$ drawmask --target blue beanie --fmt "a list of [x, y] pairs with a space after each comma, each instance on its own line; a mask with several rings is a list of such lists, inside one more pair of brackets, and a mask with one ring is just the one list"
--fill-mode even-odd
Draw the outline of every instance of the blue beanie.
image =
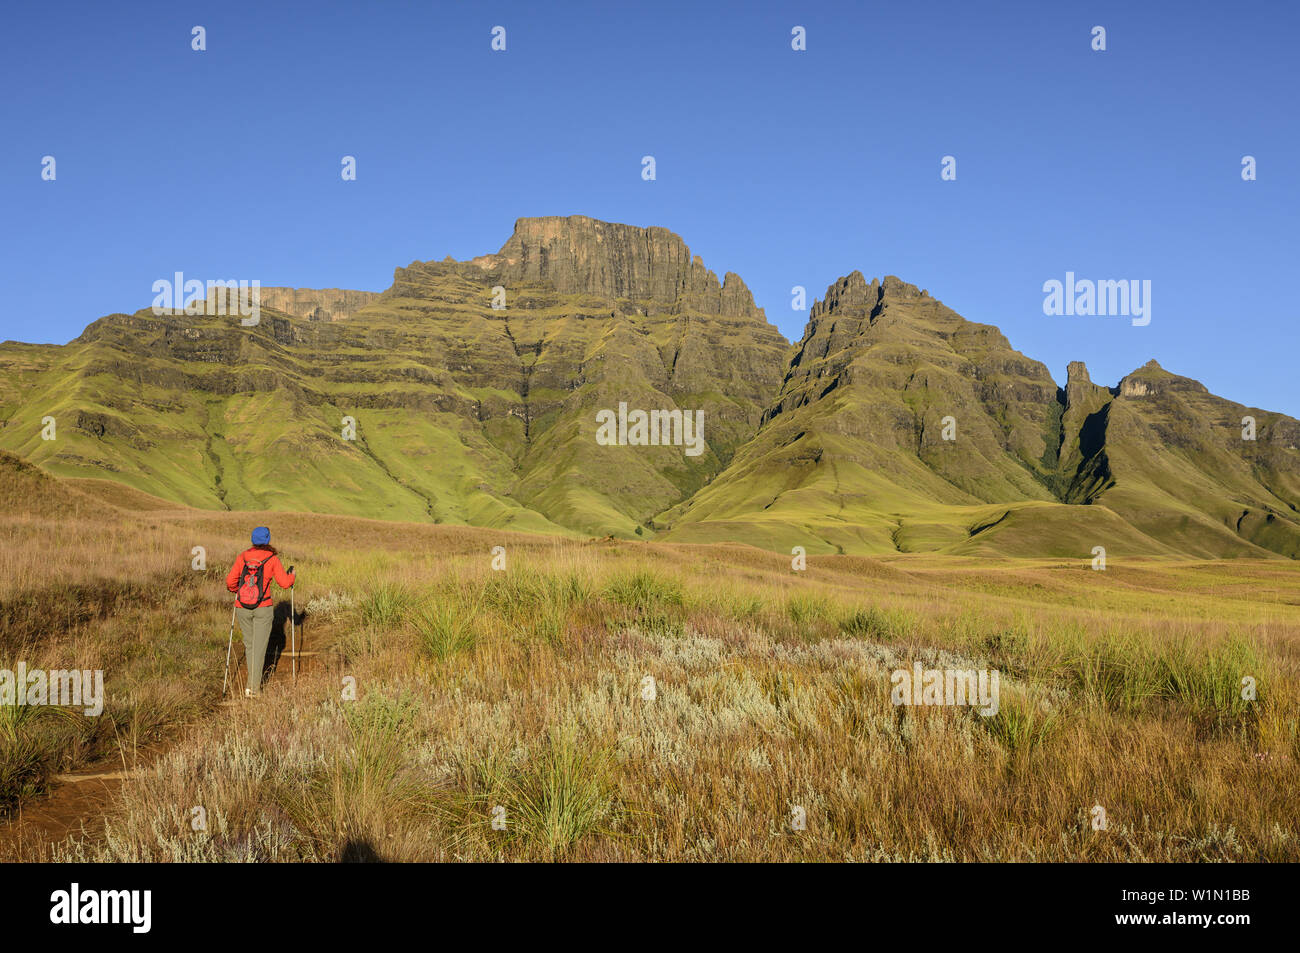
[[270, 531], [268, 527], [260, 526], [252, 530], [251, 539], [252, 544], [257, 545], [267, 545], [270, 541]]

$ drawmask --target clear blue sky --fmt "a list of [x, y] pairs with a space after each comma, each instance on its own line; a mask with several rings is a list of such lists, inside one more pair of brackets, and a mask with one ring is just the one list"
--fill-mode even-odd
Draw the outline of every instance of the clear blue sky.
[[[0, 101], [1, 339], [67, 342], [99, 315], [149, 306], [153, 281], [181, 270], [189, 277], [258, 279], [265, 285], [386, 289], [394, 267], [418, 260], [470, 257], [500, 248], [518, 216], [575, 214], [676, 230], [716, 273], [739, 272], [787, 338], [799, 338], [807, 315], [790, 309], [790, 287], [807, 286], [810, 302], [842, 273], [899, 274], [970, 318], [999, 325], [1019, 350], [1046, 362], [1059, 382], [1070, 359], [1086, 360], [1094, 380], [1109, 384], [1152, 357], [1231, 399], [1300, 416], [1296, 282], [1300, 267], [1300, 95], [1297, 4], [1165, 2], [635, 3], [376, 2], [363, 4], [241, 2], [94, 2], [12, 6], [0, 42]], [[1081, 277], [1151, 279], [1152, 324], [1140, 329], [1121, 318], [1044, 316], [1042, 283], [1069, 270]], [[342, 155], [357, 156], [358, 181], [340, 180]], [[957, 181], [940, 181], [941, 156], [957, 157]], [[1257, 157], [1258, 181], [1241, 181], [1241, 157]], [[1108, 51], [1090, 50], [1092, 26], [1106, 26]], [[807, 27], [807, 52], [790, 50], [793, 25]], [[492, 53], [490, 30], [507, 27], [507, 52]], [[207, 52], [190, 50], [192, 26], [207, 28]], [[658, 181], [642, 181], [640, 158], [656, 156]], [[57, 181], [41, 181], [42, 156], [57, 158]]]

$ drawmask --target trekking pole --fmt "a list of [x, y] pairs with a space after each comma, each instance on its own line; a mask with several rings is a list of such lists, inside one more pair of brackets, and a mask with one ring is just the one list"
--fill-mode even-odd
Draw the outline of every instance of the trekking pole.
[[[295, 585], [291, 585], [290, 589], [291, 593], [291, 641], [293, 682], [296, 686], [297, 653], [296, 648], [296, 611], [294, 599], [294, 592], [296, 585], [296, 578]], [[291, 566], [289, 571], [292, 576], [295, 567]]]
[[222, 699], [224, 699], [227, 690], [229, 669], [233, 644], [233, 632], [235, 621], [235, 607], [232, 605], [232, 613], [225, 672], [223, 676], [223, 682]]

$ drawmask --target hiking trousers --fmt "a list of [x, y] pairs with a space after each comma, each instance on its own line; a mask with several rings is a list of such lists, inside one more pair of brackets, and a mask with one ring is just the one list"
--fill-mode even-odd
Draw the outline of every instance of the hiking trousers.
[[267, 605], [250, 610], [238, 605], [235, 610], [245, 648], [248, 677], [247, 684], [249, 692], [254, 695], [260, 694], [264, 666], [274, 615], [274, 605]]

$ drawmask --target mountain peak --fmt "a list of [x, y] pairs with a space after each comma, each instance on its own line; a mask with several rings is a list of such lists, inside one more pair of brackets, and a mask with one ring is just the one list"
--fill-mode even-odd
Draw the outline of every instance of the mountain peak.
[[856, 269], [829, 286], [822, 300], [814, 303], [810, 319], [829, 313], [851, 313], [859, 317], [874, 320], [879, 311], [889, 301], [898, 302], [921, 299], [934, 303], [927, 292], [890, 274], [881, 279], [874, 278], [868, 283], [863, 273]]
[[898, 298], [911, 298], [920, 297], [924, 294], [918, 287], [902, 280], [896, 276], [887, 275], [881, 283], [882, 293], [886, 296]]
[[1140, 397], [1164, 393], [1192, 393], [1209, 394], [1208, 389], [1199, 381], [1168, 371], [1153, 358], [1122, 379], [1118, 388], [1121, 396], [1130, 397]]
[[513, 233], [498, 253], [473, 260], [481, 269], [501, 271], [506, 280], [524, 282], [549, 281], [560, 293], [586, 293], [608, 298], [650, 303], [650, 311], [691, 309], [710, 314], [761, 315], [748, 288], [738, 275], [729, 272], [721, 283], [677, 234], [663, 227], [643, 227], [607, 222], [580, 215], [518, 218]]
[[869, 285], [862, 272], [854, 270], [828, 287], [822, 300], [815, 302], [810, 313], [810, 321], [826, 313], [842, 313], [848, 311], [860, 312], [859, 317], [868, 317], [880, 300], [880, 284], [878, 279], [873, 279]]
[[1067, 380], [1064, 390], [1066, 411], [1089, 413], [1096, 411], [1111, 395], [1109, 388], [1093, 383], [1086, 365], [1084, 361], [1072, 361], [1067, 364]]

